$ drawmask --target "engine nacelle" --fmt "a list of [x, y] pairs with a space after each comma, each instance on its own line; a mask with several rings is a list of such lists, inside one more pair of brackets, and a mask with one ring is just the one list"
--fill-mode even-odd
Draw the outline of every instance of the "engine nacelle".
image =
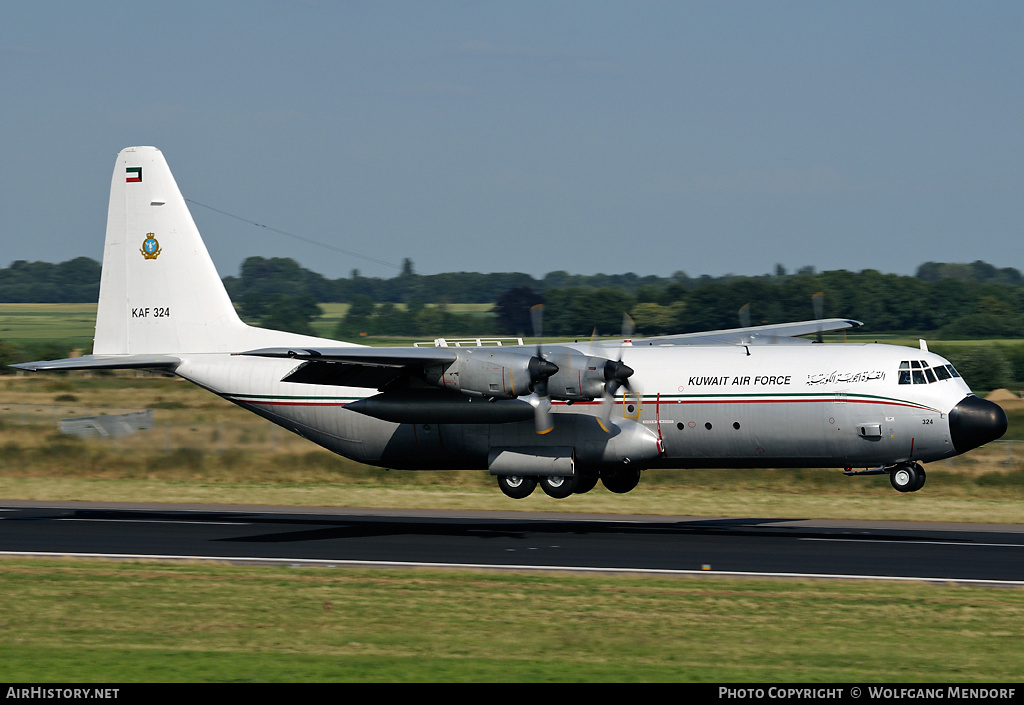
[[426, 382], [442, 388], [471, 395], [502, 399], [514, 398], [532, 393], [534, 383], [546, 363], [525, 351], [504, 350], [491, 348], [474, 348], [470, 349], [459, 349], [455, 361], [446, 365], [430, 365], [424, 370]]
[[595, 435], [576, 444], [576, 461], [585, 465], [605, 467], [632, 464], [642, 467], [648, 462], [657, 458], [664, 453], [664, 447], [661, 439], [650, 429], [635, 421], [624, 419], [612, 419], [611, 424], [614, 428], [613, 432], [603, 437]]
[[545, 358], [558, 365], [558, 372], [548, 379], [548, 390], [551, 398], [568, 401], [589, 401], [603, 397], [610, 370], [614, 370], [615, 362], [603, 357], [592, 356], [572, 349], [562, 348], [545, 352]]

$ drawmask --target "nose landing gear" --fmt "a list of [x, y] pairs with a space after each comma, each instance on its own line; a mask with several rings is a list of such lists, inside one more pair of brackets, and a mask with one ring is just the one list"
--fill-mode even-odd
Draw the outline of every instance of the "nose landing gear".
[[903, 492], [914, 492], [920, 489], [925, 485], [926, 475], [924, 468], [918, 463], [903, 463], [888, 470], [891, 486], [898, 491]]
[[919, 463], [911, 462], [903, 462], [890, 467], [881, 466], [865, 470], [855, 471], [850, 468], [845, 468], [843, 474], [847, 476], [888, 474], [892, 487], [900, 492], [916, 492], [924, 486], [926, 478], [925, 470]]

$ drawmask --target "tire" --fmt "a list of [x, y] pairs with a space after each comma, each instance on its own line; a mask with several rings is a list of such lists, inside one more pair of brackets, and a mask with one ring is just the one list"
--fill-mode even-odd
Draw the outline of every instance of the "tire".
[[640, 479], [640, 471], [631, 469], [616, 469], [618, 470], [602, 472], [601, 477], [601, 481], [608, 490], [614, 493], [621, 494], [628, 493], [636, 487]]
[[893, 488], [903, 493], [914, 491], [917, 487], [919, 480], [919, 476], [914, 465], [900, 465], [891, 469], [889, 473], [890, 482]]
[[919, 464], [915, 464], [915, 470], [917, 474], [918, 478], [912, 491], [916, 492], [921, 489], [924, 485], [926, 480], [926, 473], [923, 467]]
[[539, 483], [542, 489], [548, 496], [558, 499], [563, 499], [573, 494], [577, 485], [577, 478], [572, 476], [548, 476], [539, 478]]
[[509, 475], [499, 475], [497, 478], [498, 485], [502, 492], [507, 496], [514, 499], [522, 499], [530, 495], [536, 487], [537, 483], [536, 479], [532, 477]]
[[584, 494], [594, 489], [599, 479], [599, 473], [587, 473], [589, 474], [577, 475], [577, 484], [574, 492], [577, 494]]

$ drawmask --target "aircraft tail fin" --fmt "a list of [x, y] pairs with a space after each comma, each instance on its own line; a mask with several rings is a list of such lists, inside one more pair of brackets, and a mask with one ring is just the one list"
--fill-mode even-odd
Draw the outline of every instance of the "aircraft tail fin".
[[270, 345], [295, 345], [323, 339], [247, 326], [239, 319], [161, 151], [153, 147], [128, 147], [119, 153], [112, 178], [93, 355], [142, 355], [217, 352], [237, 352]]

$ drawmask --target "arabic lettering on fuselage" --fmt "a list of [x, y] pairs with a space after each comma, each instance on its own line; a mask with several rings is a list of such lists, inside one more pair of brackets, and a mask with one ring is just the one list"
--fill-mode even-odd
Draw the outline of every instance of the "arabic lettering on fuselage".
[[807, 384], [811, 385], [841, 383], [852, 383], [867, 382], [877, 380], [883, 380], [886, 372], [878, 370], [867, 370], [854, 372], [846, 371], [836, 371], [812, 374], [807, 376]]

